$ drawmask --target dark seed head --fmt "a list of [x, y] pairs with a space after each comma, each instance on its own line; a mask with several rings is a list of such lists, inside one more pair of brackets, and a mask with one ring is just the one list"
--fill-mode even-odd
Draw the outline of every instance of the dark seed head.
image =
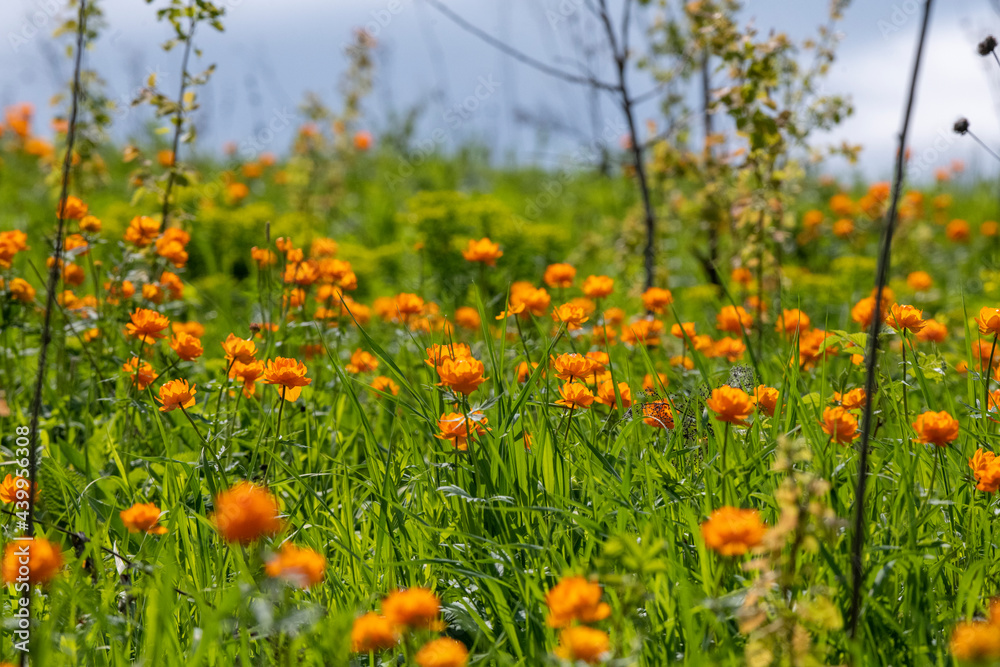
[[955, 122], [954, 127], [954, 131], [959, 134], [962, 135], [966, 134], [969, 130], [970, 125], [968, 119], [962, 118]]
[[997, 39], [991, 35], [978, 44], [978, 53], [982, 56], [987, 56], [995, 50], [998, 45]]

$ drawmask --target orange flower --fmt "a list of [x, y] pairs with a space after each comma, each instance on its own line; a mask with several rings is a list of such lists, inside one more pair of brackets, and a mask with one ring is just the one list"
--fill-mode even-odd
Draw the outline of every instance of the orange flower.
[[603, 275], [590, 275], [584, 281], [582, 290], [586, 296], [592, 299], [598, 299], [607, 297], [613, 292], [614, 282], [610, 277]]
[[710, 350], [706, 352], [706, 356], [713, 357], [725, 357], [731, 363], [736, 361], [741, 358], [746, 350], [745, 344], [741, 339], [730, 337], [724, 337], [714, 343]]
[[623, 342], [631, 346], [642, 345], [648, 347], [654, 347], [659, 345], [661, 341], [659, 337], [665, 329], [663, 322], [653, 319], [640, 319], [629, 324], [623, 327], [621, 338]]
[[[851, 310], [851, 319], [866, 330], [870, 328], [875, 307], [875, 301], [874, 297], [866, 297], [859, 300]], [[881, 319], [885, 319], [885, 315], [892, 300], [886, 293], [883, 293], [883, 298], [881, 307], [882, 315]]]
[[435, 344], [426, 349], [427, 355], [426, 364], [437, 369], [442, 365], [445, 359], [456, 360], [466, 358], [471, 358], [472, 354], [468, 344], [460, 343], [443, 345]]
[[466, 261], [482, 263], [488, 266], [495, 266], [497, 259], [501, 257], [503, 253], [500, 249], [498, 244], [491, 241], [487, 236], [479, 240], [469, 240], [467, 248], [461, 252]]
[[892, 328], [900, 332], [911, 331], [918, 334], [924, 326], [923, 312], [910, 305], [905, 305], [893, 304], [885, 318], [885, 323]]
[[949, 240], [959, 243], [963, 243], [968, 241], [971, 234], [969, 225], [967, 221], [959, 219], [954, 219], [946, 226], [946, 235]]
[[[596, 401], [611, 408], [616, 408], [615, 384], [609, 380], [602, 383], [598, 390]], [[631, 391], [627, 382], [619, 382], [617, 385], [623, 408], [628, 409], [632, 403]]]
[[12, 298], [23, 303], [31, 303], [35, 300], [36, 290], [24, 279], [18, 277], [10, 280], [8, 288]]
[[244, 364], [248, 364], [253, 361], [257, 352], [256, 345], [253, 340], [239, 338], [232, 333], [230, 333], [225, 341], [221, 343], [224, 350], [226, 358], [229, 363], [238, 362]]
[[642, 405], [643, 422], [647, 425], [656, 428], [674, 429], [675, 425], [673, 412], [670, 405], [667, 401], [652, 401]]
[[558, 378], [567, 382], [583, 379], [594, 374], [594, 373], [600, 366], [595, 364], [594, 360], [576, 353], [568, 353], [557, 356], [553, 360], [553, 367]]
[[754, 391], [754, 395], [753, 399], [757, 406], [758, 411], [769, 417], [773, 418], [779, 397], [779, 390], [764, 385], [759, 385]]
[[800, 336], [799, 343], [799, 359], [800, 367], [804, 369], [810, 368], [823, 358], [835, 354], [837, 350], [836, 346], [828, 345], [824, 347], [825, 341], [835, 335], [819, 329], [813, 329]]
[[756, 511], [725, 506], [715, 510], [705, 522], [701, 524], [701, 533], [707, 547], [724, 556], [734, 556], [743, 555], [762, 542], [766, 532], [766, 528]]
[[946, 339], [948, 331], [947, 327], [943, 324], [933, 319], [926, 319], [924, 328], [916, 334], [917, 341], [941, 343]]
[[390, 378], [383, 376], [378, 376], [373, 379], [370, 385], [372, 389], [396, 396], [399, 394], [400, 387]]
[[855, 417], [842, 406], [825, 408], [820, 423], [823, 431], [828, 434], [833, 442], [840, 444], [847, 444], [853, 441], [857, 436], [858, 423]]
[[437, 386], [446, 386], [454, 391], [467, 396], [476, 390], [487, 378], [482, 377], [485, 369], [483, 363], [471, 357], [456, 360], [446, 359], [437, 369], [441, 379]]
[[150, 343], [165, 337], [162, 331], [169, 326], [169, 319], [164, 315], [149, 309], [137, 308], [130, 316], [131, 322], [126, 325], [127, 334], [132, 337], [137, 337], [144, 343]]
[[754, 410], [754, 403], [752, 398], [741, 389], [727, 385], [723, 386], [713, 390], [711, 396], [706, 402], [707, 407], [715, 413], [718, 421], [726, 422], [739, 425], [745, 425], [747, 420]]
[[930, 275], [930, 274], [925, 271], [915, 271], [907, 275], [907, 285], [912, 289], [918, 291], [923, 291], [931, 288], [933, 284], [933, 280]]
[[[123, 365], [122, 370], [134, 385], [136, 385], [139, 391], [144, 391], [158, 377], [153, 368], [150, 364], [144, 361], [140, 363], [136, 357], [132, 357]], [[139, 363], [138, 371], [136, 367], [137, 363]]]
[[391, 622], [397, 626], [409, 629], [434, 629], [439, 628], [440, 600], [430, 589], [416, 587], [390, 593], [382, 602], [383, 615]]
[[832, 231], [835, 236], [842, 239], [848, 238], [854, 231], [855, 226], [853, 220], [846, 218], [836, 220], [832, 227]]
[[665, 373], [656, 373], [656, 375], [650, 374], [646, 374], [643, 379], [642, 386], [643, 390], [650, 393], [665, 387], [669, 385], [669, 379]]
[[283, 527], [276, 498], [266, 490], [246, 481], [241, 481], [229, 489], [218, 494], [214, 499], [215, 512], [211, 518], [223, 539], [227, 541], [247, 545], [264, 536], [272, 536], [278, 533]]
[[191, 321], [187, 322], [173, 322], [171, 325], [171, 330], [176, 334], [187, 334], [199, 339], [203, 337], [205, 332], [205, 329], [203, 325], [195, 321]]
[[717, 328], [721, 331], [728, 332], [737, 335], [742, 335], [744, 331], [750, 328], [753, 324], [753, 317], [741, 306], [735, 306], [729, 305], [722, 308], [717, 316]]
[[585, 323], [589, 318], [581, 307], [570, 303], [566, 303], [559, 306], [552, 311], [552, 319], [558, 323], [566, 323], [568, 330], [573, 331], [581, 328], [583, 323]]
[[80, 220], [88, 213], [88, 206], [81, 200], [74, 196], [69, 196], [57, 206], [57, 216], [67, 220]]
[[596, 664], [605, 660], [611, 656], [610, 638], [606, 632], [582, 625], [569, 627], [562, 630], [560, 634], [560, 642], [554, 652], [559, 657], [574, 662], [580, 661], [590, 664]]
[[669, 290], [657, 287], [651, 287], [642, 294], [642, 299], [645, 310], [659, 314], [665, 312], [666, 308], [673, 303], [673, 299], [672, 294]]
[[191, 361], [199, 357], [203, 354], [203, 349], [201, 341], [197, 338], [184, 332], [176, 335], [171, 339], [170, 346], [181, 359], [187, 361]]
[[913, 427], [917, 434], [917, 441], [926, 444], [933, 444], [940, 447], [944, 447], [956, 440], [959, 434], [959, 422], [946, 411], [935, 412], [928, 411], [919, 415]]
[[35, 537], [8, 543], [4, 552], [2, 567], [3, 582], [10, 584], [27, 581], [33, 584], [44, 584], [51, 580], [57, 575], [63, 564], [63, 560], [61, 552], [57, 545], [41, 537]]
[[454, 448], [460, 451], [467, 451], [467, 442], [469, 437], [473, 435], [485, 435], [484, 426], [488, 420], [480, 413], [476, 412], [472, 413], [467, 417], [460, 413], [453, 413], [442, 414], [438, 421], [439, 433], [434, 436], [442, 440], [450, 440]]
[[676, 323], [671, 326], [671, 334], [675, 337], [682, 340], [695, 338], [696, 332], [696, 325], [692, 322], [686, 322], [682, 323]]
[[163, 405], [158, 409], [162, 412], [168, 412], [177, 408], [186, 409], [195, 405], [195, 385], [189, 385], [187, 381], [182, 379], [176, 379], [163, 384], [160, 388], [157, 400]]
[[377, 369], [379, 362], [375, 356], [368, 352], [358, 348], [352, 354], [350, 360], [345, 366], [345, 370], [350, 373], [357, 374]]
[[173, 150], [165, 149], [158, 151], [157, 156], [158, 163], [164, 167], [170, 167], [174, 165], [175, 158]]
[[594, 402], [595, 398], [591, 391], [584, 385], [578, 383], [566, 382], [559, 390], [561, 398], [555, 404], [571, 409], [587, 409]]
[[525, 383], [538, 366], [538, 362], [532, 362], [529, 368], [528, 362], [521, 362], [517, 369], [517, 379], [519, 383]]
[[732, 270], [730, 277], [732, 281], [745, 287], [749, 286], [753, 279], [752, 273], [749, 269], [742, 267], [737, 267]]
[[466, 667], [468, 660], [468, 651], [463, 643], [449, 637], [441, 637], [428, 642], [420, 648], [415, 657], [418, 667]]
[[481, 325], [481, 319], [479, 313], [475, 308], [469, 307], [461, 307], [455, 310], [455, 321], [458, 326], [470, 331], [476, 331], [480, 329]]
[[264, 383], [281, 386], [280, 390], [283, 400], [290, 401], [295, 401], [299, 396], [303, 387], [311, 384], [312, 380], [306, 377], [307, 367], [303, 363], [291, 358], [278, 357], [268, 361], [264, 373]]
[[972, 470], [977, 483], [977, 489], [984, 492], [995, 493], [1000, 487], [1000, 457], [996, 457], [994, 453], [986, 450], [978, 449], [969, 462], [969, 466]]
[[550, 627], [557, 628], [567, 627], [575, 622], [584, 623], [593, 623], [609, 617], [611, 613], [611, 607], [606, 603], [601, 602], [603, 591], [599, 584], [578, 576], [563, 577], [546, 595], [546, 601], [549, 611], [547, 622]]
[[136, 216], [131, 220], [125, 233], [124, 240], [140, 248], [148, 246], [159, 236], [161, 223], [158, 221], [148, 216]]
[[810, 317], [798, 309], [785, 309], [777, 319], [775, 331], [790, 336], [794, 335], [798, 331], [804, 331], [809, 329], [811, 324]]
[[544, 288], [536, 288], [529, 286], [515, 292], [512, 287], [510, 297], [509, 314], [518, 314], [526, 310], [530, 314], [536, 316], [541, 316], [545, 314], [551, 303], [551, 297]]
[[400, 637], [395, 625], [387, 618], [370, 611], [354, 620], [351, 632], [351, 648], [353, 652], [363, 653], [390, 649], [398, 644]]
[[306, 548], [300, 548], [287, 542], [282, 545], [281, 551], [268, 561], [266, 565], [266, 572], [269, 577], [285, 579], [300, 588], [307, 589], [311, 586], [322, 581], [327, 564], [326, 558], [312, 549]]
[[161, 513], [160, 508], [151, 503], [136, 503], [126, 510], [120, 512], [120, 518], [127, 529], [131, 532], [144, 532], [148, 534], [159, 535], [166, 534], [168, 529], [158, 524]]
[[996, 620], [991, 623], [978, 621], [960, 623], [954, 628], [950, 641], [950, 649], [953, 656], [959, 661], [980, 664], [993, 664], [1000, 659], [1000, 631], [996, 626]]
[[992, 335], [995, 339], [1000, 333], [1000, 309], [988, 307], [984, 307], [980, 309], [979, 316], [975, 318], [981, 335]]
[[[17, 501], [28, 501], [28, 495], [29, 481], [23, 477], [7, 474], [0, 486], [0, 502], [7, 503], [11, 503]], [[37, 483], [33, 485], [33, 494], [36, 502], [39, 497], [38, 488]]]
[[543, 278], [544, 282], [551, 288], [566, 288], [571, 287], [576, 274], [576, 269], [571, 265], [564, 263], [556, 263], [548, 266], [545, 271]]
[[238, 361], [233, 361], [230, 371], [230, 378], [236, 378], [243, 383], [243, 387], [242, 391], [245, 398], [252, 398], [255, 394], [256, 381], [264, 374], [265, 367], [262, 361], [255, 360], [248, 364], [245, 364]]
[[835, 401], [847, 410], [851, 410], [862, 409], [865, 405], [867, 396], [864, 388], [857, 388], [844, 393], [834, 392], [833, 397]]
[[425, 303], [423, 299], [416, 295], [411, 293], [400, 293], [395, 298], [393, 311], [393, 315], [399, 315], [403, 321], [407, 321], [410, 317], [422, 314], [425, 308]]
[[262, 249], [255, 246], [251, 248], [251, 257], [256, 263], [259, 269], [263, 269], [276, 263], [277, 261], [277, 257], [275, 253], [266, 248]]
[[102, 221], [94, 215], [85, 215], [79, 222], [79, 228], [81, 232], [91, 233], [95, 234], [100, 232], [102, 228]]

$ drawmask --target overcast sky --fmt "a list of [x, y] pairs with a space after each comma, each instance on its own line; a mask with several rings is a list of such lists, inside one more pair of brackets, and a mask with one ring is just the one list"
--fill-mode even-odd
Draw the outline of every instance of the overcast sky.
[[[470, 138], [489, 145], [498, 159], [508, 156], [553, 165], [566, 161], [578, 139], [592, 134], [587, 91], [519, 64], [454, 25], [422, 0], [217, 0], [228, 7], [224, 35], [204, 28], [195, 40], [204, 53], [197, 66], [219, 65], [215, 76], [201, 93], [204, 111], [199, 118], [201, 147], [217, 151], [226, 141], [246, 142], [271, 120], [294, 111], [307, 91], [317, 92], [333, 106], [345, 61], [343, 53], [353, 28], [368, 25], [379, 41], [376, 90], [366, 104], [366, 118], [373, 131], [385, 126], [390, 111], [403, 112], [417, 104], [422, 107], [420, 136], [446, 135], [445, 149]], [[997, 112], [1000, 66], [975, 54], [975, 43], [1000, 26], [1000, 17], [991, 0], [939, 0], [934, 12], [911, 142], [915, 154], [936, 165], [964, 158], [972, 171], [998, 170], [969, 140], [953, 136], [950, 129], [957, 117], [968, 116], [975, 131], [991, 145], [1000, 147], [1000, 116]], [[864, 144], [861, 169], [870, 177], [889, 176], [919, 22], [919, 4], [916, 0], [855, 0], [841, 26], [845, 38], [826, 88], [851, 95], [857, 112], [830, 138]], [[0, 18], [5, 34], [0, 46], [0, 104], [32, 101], [47, 124], [49, 99], [70, 74], [62, 44], [49, 37], [61, 14], [57, 0], [1, 0]], [[581, 34], [572, 23], [587, 11], [582, 0], [442, 0], [469, 21], [543, 61], [571, 70], [583, 42], [599, 40], [599, 34]], [[142, 0], [101, 0], [110, 25], [87, 60], [104, 75], [112, 98], [128, 100], [150, 72], [158, 72], [164, 89], [173, 90], [179, 82], [180, 51], [165, 53], [158, 48], [169, 31], [155, 20], [155, 8]], [[826, 16], [826, 0], [752, 0], [744, 13], [762, 30], [782, 29], [798, 39], [813, 33]], [[525, 112], [565, 127], [541, 142], [537, 128], [517, 119]], [[115, 120], [118, 137], [139, 130], [147, 116], [130, 112]], [[293, 131], [290, 126], [275, 137], [268, 148], [280, 152], [289, 145]], [[617, 128], [617, 110], [608, 102], [601, 107], [602, 122]], [[661, 122], [655, 102], [640, 107], [640, 119]], [[648, 78], [639, 72], [632, 76], [636, 92], [648, 89]], [[572, 20], [553, 22], [552, 17], [566, 15]]]

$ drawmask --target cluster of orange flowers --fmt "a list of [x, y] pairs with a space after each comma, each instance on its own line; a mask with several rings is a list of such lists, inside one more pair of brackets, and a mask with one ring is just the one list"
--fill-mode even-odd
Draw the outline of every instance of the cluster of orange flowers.
[[[369, 612], [355, 619], [351, 633], [351, 650], [358, 653], [372, 653], [391, 649], [399, 644], [404, 634], [423, 631], [440, 631], [444, 626], [440, 619], [440, 600], [430, 589], [416, 587], [392, 592], [382, 600], [382, 614]], [[468, 651], [462, 642], [446, 637], [440, 637], [426, 642], [417, 652], [414, 659], [419, 667], [464, 667], [468, 660]]]
[[964, 622], [955, 627], [950, 642], [951, 652], [957, 660], [980, 664], [990, 664], [1000, 661], [1000, 598], [992, 602], [987, 620]]
[[[0, 137], [9, 132], [14, 138], [15, 148], [46, 163], [52, 162], [55, 155], [55, 149], [51, 142], [41, 138], [34, 133], [32, 127], [32, 121], [34, 114], [34, 106], [29, 103], [18, 103], [5, 109], [4, 123], [0, 123]], [[66, 124], [65, 119], [53, 119], [53, 128], [58, 132], [65, 132]]]
[[550, 627], [560, 629], [559, 644], [554, 651], [557, 656], [575, 662], [580, 661], [590, 664], [597, 664], [611, 657], [611, 648], [609, 635], [605, 631], [589, 626], [610, 617], [612, 608], [606, 603], [601, 601], [603, 590], [599, 584], [579, 576], [569, 576], [564, 578], [545, 595], [549, 613], [547, 622]]

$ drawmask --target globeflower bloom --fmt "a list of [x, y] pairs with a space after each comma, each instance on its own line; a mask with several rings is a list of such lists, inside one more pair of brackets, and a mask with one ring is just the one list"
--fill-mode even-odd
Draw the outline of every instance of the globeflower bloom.
[[842, 406], [825, 408], [820, 423], [823, 431], [828, 434], [833, 442], [840, 444], [847, 444], [853, 441], [857, 436], [858, 423], [855, 417]]
[[759, 385], [754, 391], [754, 395], [753, 399], [756, 404], [758, 411], [769, 417], [773, 418], [779, 397], [779, 393], [778, 389], [769, 387], [765, 385]]
[[307, 369], [303, 363], [291, 358], [278, 357], [268, 361], [264, 373], [264, 383], [279, 386], [282, 399], [288, 401], [295, 401], [300, 396], [302, 387], [311, 384], [312, 380], [306, 377]]
[[574, 380], [581, 380], [593, 375], [600, 366], [600, 365], [590, 358], [576, 353], [566, 353], [558, 356], [553, 359], [553, 367], [558, 378], [566, 382], [570, 382]]
[[245, 398], [252, 398], [255, 394], [256, 381], [264, 374], [265, 367], [262, 361], [255, 360], [247, 365], [236, 360], [232, 365], [230, 371], [230, 377], [238, 379], [243, 384], [242, 393]]
[[[615, 408], [617, 406], [615, 390], [615, 384], [610, 380], [602, 382], [598, 390], [596, 401], [611, 408]], [[630, 407], [632, 403], [631, 389], [626, 381], [617, 383], [618, 393], [621, 397], [622, 407], [626, 409]]]
[[552, 319], [557, 323], [565, 323], [570, 331], [580, 329], [589, 318], [582, 308], [571, 303], [565, 303], [555, 308], [552, 313]]
[[162, 412], [169, 412], [178, 408], [185, 409], [195, 406], [195, 385], [189, 385], [187, 381], [182, 379], [176, 379], [165, 383], [160, 388], [157, 400], [163, 405], [158, 409]]
[[266, 572], [269, 577], [285, 579], [300, 588], [305, 589], [322, 581], [327, 563], [326, 558], [312, 549], [306, 548], [300, 548], [290, 543], [286, 542], [282, 547], [280, 552], [266, 563]]
[[378, 376], [373, 379], [369, 386], [376, 391], [383, 392], [394, 396], [398, 396], [400, 389], [397, 383], [385, 376]]
[[[7, 503], [11, 503], [17, 501], [28, 501], [27, 491], [29, 487], [29, 481], [23, 477], [7, 474], [0, 486], [0, 502]], [[37, 483], [33, 485], [33, 494], [37, 502], [39, 496]]]
[[948, 332], [947, 326], [933, 319], [926, 319], [924, 328], [916, 335], [917, 340], [923, 342], [928, 342], [941, 343], [946, 339]]
[[[122, 370], [129, 378], [132, 384], [137, 387], [139, 391], [144, 391], [158, 376], [151, 365], [146, 361], [139, 362], [136, 357], [132, 357], [123, 365]], [[138, 370], [136, 367], [138, 363]]]
[[716, 420], [744, 426], [746, 421], [755, 409], [754, 401], [746, 392], [738, 388], [725, 385], [713, 390], [711, 396], [706, 402], [707, 407], [716, 414]]
[[595, 299], [605, 298], [613, 292], [614, 282], [610, 277], [603, 275], [590, 275], [584, 281], [582, 289], [584, 293], [588, 298]]
[[935, 412], [930, 411], [920, 414], [913, 424], [913, 428], [917, 434], [917, 441], [926, 444], [933, 444], [940, 447], [944, 447], [956, 440], [959, 434], [959, 422], [946, 411]]
[[31, 584], [43, 584], [49, 582], [57, 575], [63, 564], [63, 558], [60, 550], [57, 545], [41, 537], [33, 537], [25, 540], [13, 541], [7, 544], [4, 553], [2, 565], [2, 576], [5, 583], [14, 584], [18, 579], [26, 576]]
[[724, 556], [734, 556], [743, 555], [762, 541], [766, 532], [766, 527], [755, 510], [742, 509], [727, 506], [714, 511], [706, 522], [701, 524], [701, 533], [707, 547]]
[[867, 396], [864, 388], [856, 388], [844, 393], [834, 392], [833, 396], [834, 400], [844, 408], [848, 410], [853, 410], [862, 409], [865, 405]]
[[556, 263], [548, 266], [545, 271], [543, 278], [544, 282], [551, 288], [566, 288], [571, 287], [576, 274], [576, 269], [571, 265], [564, 263]]
[[397, 626], [409, 629], [437, 629], [440, 625], [438, 618], [440, 611], [440, 599], [430, 589], [415, 587], [390, 593], [382, 602], [383, 613], [388, 620]]
[[775, 331], [790, 336], [799, 331], [809, 330], [811, 323], [810, 317], [798, 309], [785, 309], [777, 319], [775, 327]]
[[487, 378], [482, 376], [485, 370], [483, 362], [470, 357], [456, 360], [445, 359], [438, 370], [441, 381], [437, 386], [446, 386], [454, 391], [467, 396], [476, 390]]
[[214, 502], [215, 511], [211, 518], [223, 539], [230, 542], [248, 545], [264, 536], [273, 536], [282, 529], [283, 523], [278, 516], [279, 510], [276, 498], [266, 490], [244, 481], [217, 495]]
[[654, 347], [660, 344], [660, 336], [665, 328], [663, 322], [653, 319], [639, 319], [623, 327], [621, 338], [623, 342], [631, 346], [642, 345], [648, 347]]
[[466, 261], [483, 263], [488, 266], [495, 266], [496, 262], [503, 254], [498, 244], [491, 241], [487, 236], [479, 240], [469, 240], [467, 248], [461, 252]]
[[351, 648], [353, 652], [363, 653], [390, 649], [398, 644], [400, 637], [399, 633], [394, 624], [384, 616], [369, 612], [355, 619], [351, 632]]
[[419, 667], [465, 667], [468, 660], [468, 651], [463, 643], [449, 637], [441, 637], [430, 641], [420, 648], [414, 659]]
[[647, 402], [642, 405], [643, 423], [654, 428], [674, 429], [675, 425], [674, 417], [672, 409], [668, 401], [659, 400]]
[[717, 316], [717, 328], [721, 331], [731, 333], [737, 335], [741, 335], [753, 325], [753, 317], [741, 306], [737, 306], [729, 305], [722, 308]]
[[130, 532], [144, 532], [148, 534], [159, 535], [166, 534], [168, 529], [158, 524], [161, 513], [160, 508], [151, 503], [137, 503], [119, 513], [123, 523]]
[[914, 271], [907, 275], [907, 285], [912, 289], [918, 291], [923, 291], [929, 289], [933, 286], [933, 280], [930, 275], [930, 274], [925, 271]]
[[130, 316], [131, 321], [126, 326], [126, 330], [129, 336], [140, 339], [144, 343], [150, 343], [165, 337], [162, 331], [169, 326], [169, 319], [156, 311], [148, 309], [137, 308]]
[[994, 453], [979, 448], [974, 455], [969, 461], [969, 467], [973, 470], [973, 475], [977, 483], [977, 490], [984, 491], [990, 493], [996, 493], [1000, 487], [1000, 457], [996, 457]]
[[673, 299], [672, 294], [669, 290], [657, 287], [651, 287], [642, 294], [642, 300], [645, 310], [658, 314], [665, 312], [666, 308], [673, 303]]
[[125, 233], [124, 240], [140, 248], [150, 245], [160, 235], [160, 222], [148, 216], [136, 216], [131, 220]]
[[607, 618], [611, 613], [611, 607], [600, 600], [604, 592], [599, 584], [579, 576], [564, 577], [564, 578], [546, 594], [546, 601], [549, 611], [547, 622], [550, 627], [557, 628], [567, 627], [575, 622], [584, 623], [593, 623]]
[[905, 305], [893, 304], [885, 318], [885, 323], [892, 328], [900, 332], [909, 331], [914, 333], [918, 333], [923, 329], [924, 325], [923, 312], [910, 305]]
[[595, 398], [591, 392], [585, 385], [570, 382], [561, 386], [559, 390], [561, 398], [555, 404], [571, 409], [587, 409], [594, 402]]
[[563, 629], [560, 634], [560, 642], [554, 652], [558, 657], [575, 662], [581, 661], [589, 664], [596, 664], [605, 660], [611, 656], [610, 638], [607, 633], [601, 630], [584, 626], [574, 626]]
[[990, 622], [978, 621], [961, 623], [955, 627], [950, 640], [950, 647], [952, 654], [957, 660], [980, 664], [991, 664], [1000, 659], [1000, 618], [991, 618]]
[[203, 355], [203, 349], [201, 341], [197, 338], [191, 335], [184, 333], [178, 333], [171, 340], [170, 345], [179, 358], [186, 361], [191, 361]]
[[379, 363], [378, 359], [370, 353], [359, 348], [353, 352], [349, 362], [344, 366], [348, 373], [356, 374], [369, 371], [373, 371], [378, 368]]
[[70, 195], [57, 206], [57, 216], [67, 220], [79, 220], [86, 216], [88, 209], [88, 205], [78, 198]]
[[460, 413], [452, 413], [442, 414], [438, 421], [439, 433], [434, 436], [442, 440], [450, 440], [454, 448], [460, 451], [466, 451], [468, 438], [474, 435], [485, 435], [485, 430], [484, 426], [488, 420], [480, 413], [472, 413], [468, 417]]
[[1000, 308], [984, 307], [980, 309], [979, 316], [975, 318], [981, 335], [996, 337], [1000, 334]]

